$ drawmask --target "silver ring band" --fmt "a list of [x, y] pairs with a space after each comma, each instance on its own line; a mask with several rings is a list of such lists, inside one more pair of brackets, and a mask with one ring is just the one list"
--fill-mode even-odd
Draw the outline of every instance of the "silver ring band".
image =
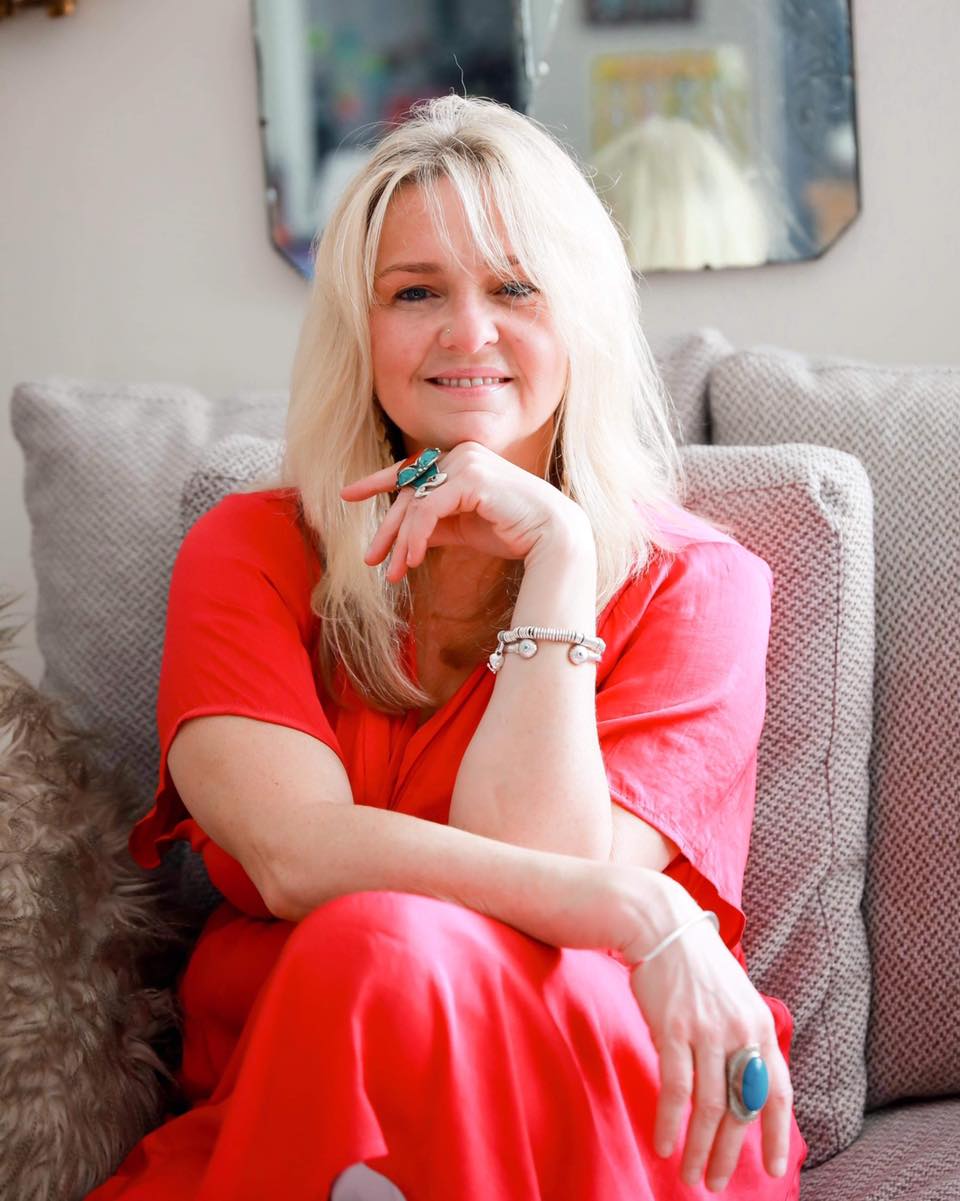
[[447, 473], [441, 471], [416, 487], [413, 492], [414, 498], [422, 498], [426, 496], [429, 491], [442, 485], [448, 478]]
[[[736, 1120], [744, 1124], [756, 1121], [767, 1099], [767, 1070], [758, 1045], [750, 1044], [731, 1055], [727, 1063], [728, 1107]], [[757, 1097], [758, 1103], [756, 1108], [750, 1108], [744, 1099], [744, 1076], [749, 1067], [755, 1075], [762, 1077], [762, 1085], [754, 1086], [759, 1088]], [[758, 1068], [750, 1068], [755, 1062]]]

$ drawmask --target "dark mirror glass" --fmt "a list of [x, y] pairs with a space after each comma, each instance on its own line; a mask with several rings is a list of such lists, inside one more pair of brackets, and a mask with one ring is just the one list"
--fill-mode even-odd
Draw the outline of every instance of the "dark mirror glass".
[[346, 182], [368, 155], [388, 123], [401, 119], [414, 100], [452, 92], [493, 97], [539, 119], [576, 153], [619, 223], [632, 265], [640, 272], [747, 266], [814, 258], [826, 250], [858, 214], [860, 203], [849, 0], [482, 0], [253, 0], [269, 225], [272, 242], [299, 271], [309, 277], [311, 242], [328, 217]]

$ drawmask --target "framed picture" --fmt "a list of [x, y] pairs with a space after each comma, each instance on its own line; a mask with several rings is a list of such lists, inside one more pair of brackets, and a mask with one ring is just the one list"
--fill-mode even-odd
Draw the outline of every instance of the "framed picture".
[[586, 19], [593, 24], [619, 24], [661, 21], [692, 21], [696, 15], [696, 0], [586, 0]]

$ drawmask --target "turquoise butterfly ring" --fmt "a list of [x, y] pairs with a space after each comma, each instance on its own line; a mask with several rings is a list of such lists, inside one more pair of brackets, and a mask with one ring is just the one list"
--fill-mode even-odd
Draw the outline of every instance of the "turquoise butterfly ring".
[[423, 450], [418, 456], [414, 462], [399, 469], [396, 479], [396, 491], [408, 486], [414, 486], [415, 490], [425, 485], [429, 487], [428, 481], [433, 479], [440, 474], [437, 462], [441, 452], [439, 448], [431, 447]]

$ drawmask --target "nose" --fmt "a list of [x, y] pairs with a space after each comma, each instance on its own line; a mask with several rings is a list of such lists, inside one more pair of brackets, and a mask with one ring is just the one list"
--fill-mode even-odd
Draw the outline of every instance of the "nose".
[[495, 305], [485, 297], [470, 293], [451, 299], [442, 312], [439, 339], [441, 347], [468, 355], [474, 355], [485, 346], [495, 344], [499, 339], [499, 331], [497, 323]]

